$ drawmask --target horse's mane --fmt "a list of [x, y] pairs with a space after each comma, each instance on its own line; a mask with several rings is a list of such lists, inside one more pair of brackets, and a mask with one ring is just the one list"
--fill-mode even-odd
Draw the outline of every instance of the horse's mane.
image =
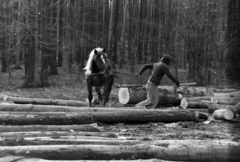
[[103, 50], [103, 48], [98, 47], [94, 49], [90, 52], [88, 60], [85, 67], [84, 68], [85, 71], [86, 69], [85, 74], [91, 74], [92, 72], [92, 64], [95, 52], [94, 54], [95, 49], [96, 50], [99, 52], [102, 52]]

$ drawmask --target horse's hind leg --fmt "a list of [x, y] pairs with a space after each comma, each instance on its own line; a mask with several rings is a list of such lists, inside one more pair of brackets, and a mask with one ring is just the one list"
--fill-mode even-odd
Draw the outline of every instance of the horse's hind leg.
[[93, 99], [92, 90], [92, 86], [88, 84], [87, 89], [88, 87], [88, 102], [89, 102], [88, 106], [91, 107], [92, 107], [92, 97]]
[[103, 98], [102, 100], [102, 96], [101, 92], [100, 87], [95, 87], [96, 93], [97, 93], [100, 104], [100, 108], [101, 107], [103, 106], [102, 102]]

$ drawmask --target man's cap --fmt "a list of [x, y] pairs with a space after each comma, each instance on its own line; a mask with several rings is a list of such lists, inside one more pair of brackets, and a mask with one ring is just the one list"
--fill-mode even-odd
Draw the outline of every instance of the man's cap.
[[170, 62], [171, 60], [171, 56], [167, 54], [166, 54], [164, 55], [163, 55], [162, 59]]

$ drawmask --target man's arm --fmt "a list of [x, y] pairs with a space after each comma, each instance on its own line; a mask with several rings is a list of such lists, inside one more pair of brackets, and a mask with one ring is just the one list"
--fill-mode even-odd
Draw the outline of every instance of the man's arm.
[[172, 81], [176, 83], [177, 86], [180, 86], [180, 83], [175, 76], [174, 77], [167, 66], [165, 69], [164, 67], [164, 72]]
[[148, 69], [152, 69], [153, 68], [153, 64], [146, 64], [144, 65], [143, 65], [137, 74], [141, 75], [144, 71]]

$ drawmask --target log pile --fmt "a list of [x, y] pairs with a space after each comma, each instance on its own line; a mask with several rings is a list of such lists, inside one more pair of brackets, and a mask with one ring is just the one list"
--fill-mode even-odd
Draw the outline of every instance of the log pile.
[[[159, 101], [159, 105], [180, 105], [181, 100], [178, 96], [179, 93], [184, 94], [184, 97], [188, 97], [211, 96], [213, 95], [213, 90], [209, 88], [201, 87], [190, 87], [184, 86], [177, 89], [175, 87], [169, 86], [160, 86], [158, 87]], [[119, 86], [118, 94], [119, 102], [124, 105], [134, 105], [146, 99], [147, 95], [145, 86], [130, 86], [124, 85], [123, 87]]]
[[[215, 112], [216, 110], [221, 109], [228, 109], [226, 110], [220, 110], [225, 112], [229, 114], [234, 114], [232, 118], [230, 119], [232, 115], [228, 115], [228, 121], [235, 117], [238, 117], [240, 112], [240, 91], [235, 89], [226, 89], [225, 91], [222, 89], [217, 89], [202, 87], [192, 87], [186, 86], [175, 89], [174, 87], [166, 86], [158, 86], [159, 102], [159, 107], [166, 106], [181, 106], [183, 99], [179, 98], [179, 94], [183, 95], [184, 99], [187, 103], [183, 108], [192, 109], [208, 109], [211, 114]], [[119, 87], [118, 96], [120, 104], [127, 105], [131, 105], [133, 106], [138, 103], [146, 99], [146, 90], [144, 86], [138, 86], [124, 85]], [[227, 119], [217, 117], [218, 116], [219, 115], [215, 115], [216, 117], [215, 119], [221, 120], [225, 120]], [[218, 110], [217, 112], [215, 114], [218, 114]]]
[[[201, 119], [206, 118], [201, 115], [208, 113], [208, 103], [204, 102], [197, 102], [187, 103], [193, 108], [181, 109], [137, 109], [134, 107], [108, 108], [101, 108], [97, 107], [91, 108], [74, 104], [67, 104], [53, 105], [53, 102], [45, 101], [45, 99], [37, 99], [43, 103], [36, 102], [36, 99], [14, 98], [8, 96], [2, 98], [4, 102], [10, 101], [15, 103], [0, 103], [0, 161], [8, 162], [13, 161], [29, 162], [30, 161], [49, 162], [60, 161], [70, 161], [74, 160], [81, 161], [126, 161], [177, 161], [238, 161], [239, 157], [240, 143], [231, 141], [209, 140], [204, 141], [202, 140], [147, 140], [122, 138], [119, 133], [107, 131], [97, 123], [111, 124], [114, 123], [143, 123], [154, 122], [169, 123], [181, 121], [186, 121], [197, 122]], [[218, 116], [225, 117], [225, 120], [229, 120], [229, 113], [227, 116], [222, 113]], [[176, 100], [169, 100], [167, 97], [167, 101], [162, 102], [164, 103], [171, 102]], [[170, 87], [168, 92], [175, 92]], [[170, 93], [165, 96], [171, 96]], [[42, 104], [47, 102], [51, 104]]]

